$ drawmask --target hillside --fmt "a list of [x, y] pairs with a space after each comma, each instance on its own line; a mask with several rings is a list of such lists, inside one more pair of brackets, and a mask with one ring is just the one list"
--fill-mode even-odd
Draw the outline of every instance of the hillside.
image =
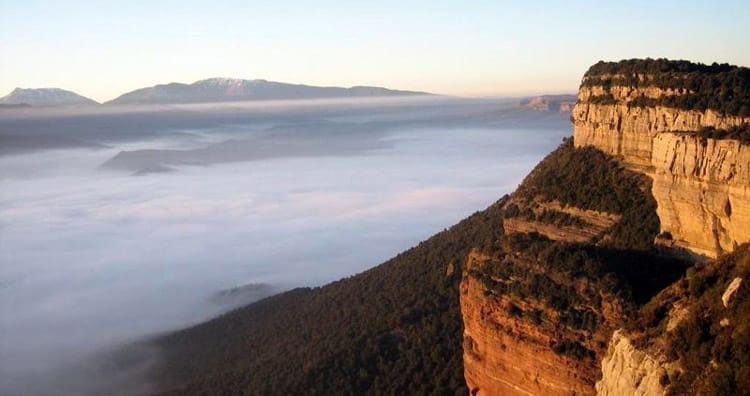
[[173, 389], [173, 394], [438, 394], [463, 395], [467, 393], [464, 383], [461, 353], [461, 321], [459, 309], [458, 288], [463, 260], [471, 247], [491, 246], [502, 225], [501, 201], [381, 265], [361, 274], [318, 288], [293, 290], [237, 310], [204, 324], [159, 338], [155, 343], [164, 351], [163, 362], [153, 376], [162, 389]]
[[27, 89], [21, 88], [17, 88], [5, 96], [0, 98], [0, 105], [7, 106], [7, 108], [28, 106], [37, 107], [68, 106], [99, 105], [96, 101], [80, 95], [74, 92], [58, 88], [33, 88]]
[[220, 78], [212, 78], [197, 81], [191, 84], [175, 83], [163, 84], [139, 89], [123, 94], [105, 104], [156, 104], [201, 103], [238, 101], [337, 98], [430, 95], [422, 92], [392, 90], [384, 88], [361, 86], [347, 88], [335, 87], [321, 87], [297, 84], [291, 84], [257, 79], [251, 80]]
[[[585, 76], [571, 117], [575, 133], [536, 166], [514, 193], [374, 269], [319, 288], [293, 290], [231, 312], [209, 322], [155, 339], [162, 357], [152, 376], [158, 390], [173, 394], [354, 394], [595, 395], [748, 394], [750, 347], [748, 341], [750, 253], [749, 148], [741, 137], [747, 121], [735, 96], [688, 107], [676, 95], [691, 95], [694, 80], [736, 93], [743, 92], [747, 69], [725, 65], [709, 66], [662, 60], [629, 61], [595, 64]], [[710, 95], [703, 89], [697, 97], [704, 99]]]

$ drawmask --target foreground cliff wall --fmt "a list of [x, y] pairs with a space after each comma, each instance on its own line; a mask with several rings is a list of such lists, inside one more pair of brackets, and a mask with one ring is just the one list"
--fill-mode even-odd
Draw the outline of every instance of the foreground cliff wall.
[[[533, 298], [521, 299], [512, 295], [493, 295], [478, 277], [472, 276], [471, 272], [483, 270], [482, 266], [500, 266], [505, 264], [490, 256], [474, 253], [468, 257], [461, 289], [461, 310], [465, 326], [463, 342], [465, 377], [471, 396], [514, 395], [593, 395], [595, 381], [599, 372], [594, 351], [606, 336], [600, 333], [596, 334], [587, 329], [577, 329], [561, 325], [561, 314], [540, 299]], [[542, 269], [527, 257], [519, 258], [514, 264], [528, 271], [541, 273]], [[562, 345], [581, 345], [580, 350], [592, 356], [580, 356], [554, 351]], [[511, 280], [496, 278], [506, 283]]]
[[494, 249], [474, 251], [467, 257], [460, 286], [460, 304], [464, 327], [463, 353], [465, 378], [471, 395], [619, 395], [746, 394], [750, 386], [748, 328], [750, 321], [750, 293], [744, 285], [750, 272], [750, 186], [750, 69], [724, 65], [703, 65], [662, 60], [633, 60], [595, 65], [585, 75], [571, 118], [575, 136], [542, 161], [502, 206], [503, 233], [496, 236]]
[[653, 85], [659, 80], [656, 76], [645, 74], [633, 78], [588, 73], [583, 81], [572, 117], [576, 147], [593, 146], [620, 159], [632, 169], [645, 173], [654, 180], [652, 192], [657, 202], [662, 235], [661, 243], [685, 249], [704, 256], [713, 257], [732, 251], [740, 244], [750, 240], [750, 145], [735, 139], [717, 139], [700, 136], [700, 132], [708, 129], [729, 130], [750, 124], [750, 117], [710, 108], [699, 110], [671, 107], [660, 104], [678, 103], [678, 97], [692, 94], [688, 88], [661, 88]]
[[593, 395], [597, 393], [596, 384], [601, 375], [601, 361], [605, 359], [613, 333], [622, 326], [639, 301], [646, 301], [656, 292], [676, 279], [681, 271], [680, 264], [648, 252], [659, 229], [655, 202], [650, 196], [650, 179], [626, 169], [617, 161], [593, 148], [576, 149], [569, 140], [542, 161], [503, 206], [503, 234], [496, 236], [495, 250], [473, 252], [467, 257], [460, 287], [460, 304], [464, 327], [464, 373], [471, 395]]

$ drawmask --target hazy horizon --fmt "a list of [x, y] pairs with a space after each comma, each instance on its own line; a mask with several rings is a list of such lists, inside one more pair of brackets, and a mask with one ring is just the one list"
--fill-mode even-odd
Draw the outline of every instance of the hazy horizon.
[[322, 86], [375, 86], [459, 96], [520, 96], [548, 93], [575, 92], [586, 67], [600, 60], [651, 57], [750, 65], [750, 28], [745, 20], [750, 11], [750, 3], [741, 1], [707, 2], [696, 1], [630, 2], [607, 4], [585, 1], [524, 3], [480, 2], [468, 7], [462, 2], [409, 2], [347, 3], [294, 1], [280, 7], [274, 3], [229, 1], [217, 3], [187, 2], [103, 2], [94, 7], [82, 0], [62, 2], [0, 0], [0, 94], [4, 95], [16, 88], [59, 87], [102, 102], [132, 90], [172, 82], [188, 83], [213, 76], [277, 81]]
[[[462, 95], [446, 94], [438, 92], [412, 91], [418, 93], [457, 99], [483, 99], [516, 100], [535, 96], [556, 95], [575, 95], [578, 88], [564, 91], [544, 90], [536, 92], [480, 95]], [[95, 100], [99, 104], [107, 104], [125, 94], [141, 89], [172, 84], [183, 84], [188, 85], [205, 80], [218, 79], [241, 80], [249, 81], [258, 80], [294, 85], [301, 85], [326, 88], [346, 88], [363, 87], [363, 85], [339, 86], [324, 86], [309, 84], [302, 82], [274, 81], [261, 78], [255, 79], [243, 79], [226, 76], [215, 76], [191, 81], [172, 81], [159, 83], [151, 86], [138, 87], [121, 93], [111, 98], [104, 100], [99, 100], [82, 95], [87, 98]], [[166, 103], [161, 105], [198, 105], [218, 103], [243, 105], [256, 100], [248, 99], [239, 99], [235, 101], [225, 101], [217, 102], [213, 101], [189, 103]], [[333, 98], [324, 98], [278, 99], [262, 100], [263, 102], [314, 101], [337, 100]], [[64, 87], [50, 86], [43, 87], [16, 87], [5, 94], [10, 94], [16, 89], [61, 89], [78, 94], [81, 93]], [[33, 111], [41, 110], [48, 111], [57, 106], [32, 106]], [[158, 104], [127, 104], [127, 106], [144, 106], [144, 110], [149, 111], [148, 107], [158, 106]], [[362, 100], [369, 100], [388, 99], [388, 95], [380, 97], [361, 97]], [[366, 86], [368, 87], [383, 88], [391, 90], [403, 90], [397, 87], [379, 86]], [[68, 107], [79, 107], [84, 108], [89, 105], [67, 106]], [[342, 101], [351, 99], [346, 97], [341, 97]], [[5, 96], [0, 92], [0, 97]]]

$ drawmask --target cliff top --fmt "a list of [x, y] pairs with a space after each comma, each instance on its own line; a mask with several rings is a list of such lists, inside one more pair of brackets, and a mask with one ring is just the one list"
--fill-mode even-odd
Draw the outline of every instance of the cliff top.
[[627, 59], [614, 62], [600, 61], [590, 67], [583, 77], [588, 77], [604, 75], [618, 75], [674, 73], [685, 73], [718, 74], [744, 70], [745, 73], [750, 71], [748, 68], [724, 63], [719, 64], [715, 62], [709, 65], [701, 63], [696, 63], [685, 60], [671, 60], [663, 58], [654, 59], [650, 58], [643, 59]]
[[724, 114], [740, 116], [750, 116], [750, 68], [725, 64], [714, 63], [709, 65], [682, 60], [652, 59], [648, 58], [623, 60], [618, 62], [599, 62], [589, 68], [582, 81], [581, 88], [602, 86], [609, 93], [592, 98], [600, 103], [611, 104], [616, 102], [609, 92], [612, 87], [627, 87], [638, 88], [653, 87], [671, 91], [673, 93], [656, 97], [640, 97], [629, 102], [629, 106], [648, 107], [659, 106], [698, 111], [714, 110]]

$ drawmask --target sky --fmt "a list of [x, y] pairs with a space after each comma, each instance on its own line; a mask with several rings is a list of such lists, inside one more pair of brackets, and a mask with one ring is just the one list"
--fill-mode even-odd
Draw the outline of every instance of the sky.
[[209, 77], [257, 78], [294, 83], [343, 86], [371, 85], [463, 96], [491, 96], [575, 92], [586, 67], [598, 61], [640, 57], [663, 57], [711, 63], [715, 61], [750, 66], [750, 1], [542, 1], [304, 1], [197, 1], [189, 0], [67, 1], [0, 0], [0, 96], [16, 88], [61, 87], [103, 102], [136, 88], [171, 82], [190, 82]]

